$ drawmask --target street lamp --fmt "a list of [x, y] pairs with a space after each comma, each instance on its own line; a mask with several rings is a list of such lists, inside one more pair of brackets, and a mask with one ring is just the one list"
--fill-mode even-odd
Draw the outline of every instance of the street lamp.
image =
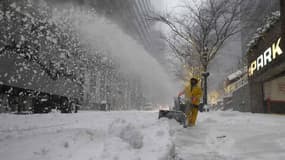
[[208, 49], [206, 46], [203, 50], [202, 57], [202, 64], [204, 68], [204, 72], [202, 74], [204, 82], [203, 89], [204, 90], [203, 93], [203, 104], [204, 106], [208, 104], [207, 101], [207, 78], [208, 78], [210, 74], [211, 73], [207, 72], [207, 67], [206, 67], [208, 64]]
[[204, 84], [203, 91], [204, 89], [203, 94], [203, 104], [204, 106], [208, 104], [207, 101], [207, 79], [210, 74], [209, 72], [205, 72], [203, 73], [202, 74], [202, 75], [204, 79]]

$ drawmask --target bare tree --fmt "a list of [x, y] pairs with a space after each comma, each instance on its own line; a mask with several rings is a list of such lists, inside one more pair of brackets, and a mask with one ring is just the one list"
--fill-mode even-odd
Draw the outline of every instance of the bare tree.
[[214, 59], [219, 50], [223, 47], [225, 41], [240, 31], [242, 27], [239, 25], [241, 13], [240, 7], [246, 0], [204, 0], [199, 2], [192, 0], [187, 0], [182, 6], [178, 6], [183, 9], [183, 13], [178, 16], [175, 16], [171, 14], [156, 14], [149, 16], [150, 20], [161, 22], [165, 24], [169, 27], [171, 31], [171, 35], [167, 39], [168, 44], [173, 50], [176, 55], [190, 65], [201, 65], [203, 70], [205, 73], [208, 69], [209, 62]]
[[170, 47], [179, 58], [183, 60], [186, 65], [190, 68], [189, 72], [196, 75], [203, 76], [204, 85], [203, 89], [204, 89], [203, 103], [207, 105], [207, 77], [209, 76], [208, 69], [209, 64], [218, 53], [228, 39], [241, 31], [242, 27], [240, 24], [240, 17], [242, 16], [241, 7], [247, 0], [204, 0], [200, 1], [190, 0], [185, 0], [182, 6], [178, 6], [183, 13], [176, 16], [170, 13], [162, 15], [156, 14], [149, 17], [150, 20], [161, 22], [169, 27], [171, 31], [171, 33], [167, 41]]

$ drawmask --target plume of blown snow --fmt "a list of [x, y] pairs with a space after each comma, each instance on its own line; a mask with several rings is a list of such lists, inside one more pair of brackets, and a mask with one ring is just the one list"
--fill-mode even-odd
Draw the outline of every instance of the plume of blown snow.
[[140, 79], [146, 96], [150, 97], [150, 100], [156, 103], [172, 103], [173, 97], [177, 92], [177, 87], [175, 87], [174, 83], [170, 77], [156, 60], [145, 50], [143, 46], [122, 30], [118, 25], [107, 19], [101, 16], [96, 15], [94, 12], [87, 11], [83, 9], [72, 7], [74, 8], [69, 8], [69, 15], [78, 33], [80, 33], [80, 37], [83, 42], [89, 46], [91, 46], [96, 50], [100, 50], [105, 51], [101, 53], [109, 54], [106, 56], [111, 56], [114, 61], [120, 66], [120, 71], [124, 73], [127, 76], [134, 77]]

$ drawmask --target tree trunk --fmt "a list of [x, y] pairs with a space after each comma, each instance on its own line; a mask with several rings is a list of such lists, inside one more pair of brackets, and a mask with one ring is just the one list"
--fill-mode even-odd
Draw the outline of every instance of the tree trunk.
[[207, 71], [208, 69], [208, 64], [204, 64], [206, 65], [203, 65], [203, 70], [202, 74], [203, 78], [203, 104], [206, 105], [208, 104], [207, 95], [208, 97], [207, 89], [208, 91], [207, 87], [208, 89], [207, 79], [209, 75]]
[[208, 64], [204, 65], [203, 64], [203, 69], [202, 73], [205, 72], [207, 72], [208, 68]]

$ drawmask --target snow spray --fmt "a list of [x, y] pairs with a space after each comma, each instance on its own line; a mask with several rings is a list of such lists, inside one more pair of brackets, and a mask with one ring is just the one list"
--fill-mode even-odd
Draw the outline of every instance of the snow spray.
[[172, 104], [173, 102], [173, 98], [177, 93], [177, 87], [175, 87], [174, 83], [170, 77], [158, 62], [146, 51], [142, 45], [141, 45], [129, 35], [123, 32], [121, 28], [110, 20], [96, 14], [92, 14], [84, 9], [72, 7], [69, 15], [72, 20], [77, 31], [80, 35], [81, 40], [89, 46], [91, 46], [96, 50], [102, 50], [110, 56], [120, 67], [120, 71], [124, 73], [127, 76], [139, 78], [142, 84], [144, 90], [144, 94], [148, 97], [151, 102], [155, 103]]

